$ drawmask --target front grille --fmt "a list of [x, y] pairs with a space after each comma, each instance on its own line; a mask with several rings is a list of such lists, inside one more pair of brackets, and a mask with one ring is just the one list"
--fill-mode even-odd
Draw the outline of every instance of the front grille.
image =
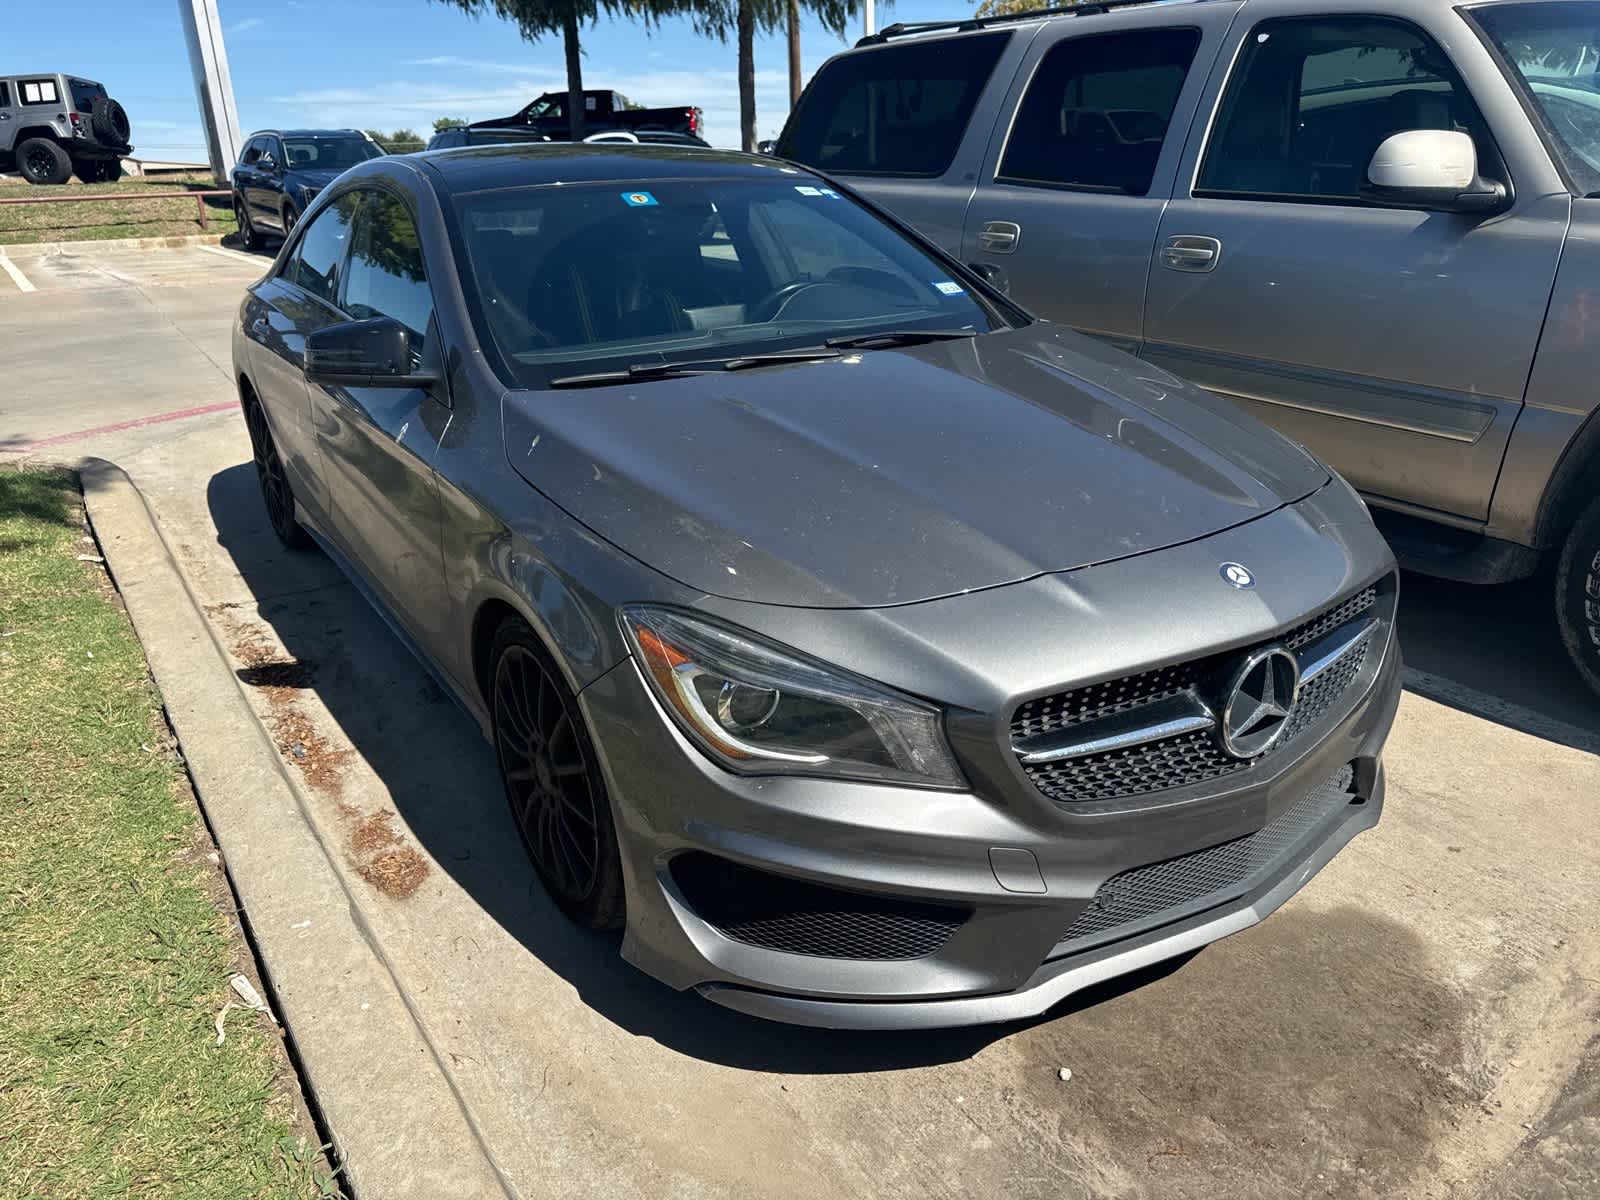
[[1056, 946], [1051, 957], [1073, 953], [1216, 906], [1246, 893], [1301, 854], [1310, 835], [1324, 824], [1329, 815], [1353, 802], [1353, 768], [1348, 765], [1253, 834], [1168, 860], [1126, 871], [1105, 881]]
[[936, 954], [971, 914], [967, 909], [841, 890], [766, 873], [699, 850], [674, 858], [670, 868], [673, 879], [694, 911], [713, 928], [730, 939], [761, 948], [814, 957], [860, 960], [908, 960]]
[[[1129, 797], [1178, 788], [1226, 776], [1262, 761], [1236, 758], [1225, 752], [1212, 732], [1199, 732], [1053, 763], [1023, 764], [1023, 771], [1038, 790], [1057, 803], [1076, 804]], [[1236, 650], [1028, 701], [1015, 711], [1010, 727], [1012, 743], [1122, 713], [1190, 691], [1203, 692], [1248, 650]], [[1333, 707], [1362, 670], [1372, 646], [1382, 638], [1371, 639], [1301, 690], [1288, 727], [1264, 759], [1280, 752]], [[1380, 589], [1375, 584], [1322, 611], [1276, 640], [1296, 651], [1376, 608]]]

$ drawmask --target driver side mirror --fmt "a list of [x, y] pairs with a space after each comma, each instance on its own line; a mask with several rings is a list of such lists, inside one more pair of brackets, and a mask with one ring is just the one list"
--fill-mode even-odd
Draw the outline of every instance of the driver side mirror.
[[1380, 144], [1371, 161], [1360, 196], [1368, 202], [1393, 207], [1455, 213], [1488, 214], [1502, 210], [1510, 200], [1505, 184], [1479, 176], [1474, 140], [1466, 133], [1449, 130], [1410, 130], [1391, 135]]
[[304, 374], [309, 381], [333, 386], [423, 388], [435, 383], [438, 377], [435, 372], [414, 369], [410, 331], [388, 316], [331, 325], [310, 333], [305, 341]]

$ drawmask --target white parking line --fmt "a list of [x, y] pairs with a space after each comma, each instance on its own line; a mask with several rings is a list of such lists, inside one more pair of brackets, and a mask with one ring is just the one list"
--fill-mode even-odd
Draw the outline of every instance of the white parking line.
[[20, 269], [7, 256], [4, 250], [0, 248], [0, 266], [15, 284], [20, 292], [27, 293], [36, 291], [35, 286]]
[[1402, 679], [1406, 688], [1427, 698], [1474, 714], [1543, 739], [1557, 742], [1600, 756], [1600, 735], [1426, 671], [1405, 666]]
[[258, 267], [264, 267], [270, 260], [256, 256], [244, 254], [221, 247], [201, 244], [196, 249], [248, 263]]

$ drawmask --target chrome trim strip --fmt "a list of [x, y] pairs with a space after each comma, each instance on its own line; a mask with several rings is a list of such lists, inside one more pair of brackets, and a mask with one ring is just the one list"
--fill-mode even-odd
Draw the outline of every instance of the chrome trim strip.
[[1193, 693], [1189, 692], [1166, 701], [1141, 706], [1129, 712], [1096, 720], [1062, 731], [1037, 736], [1015, 743], [1013, 748], [1024, 766], [1041, 765], [1125, 749], [1215, 727], [1216, 718]]
[[1299, 656], [1302, 663], [1300, 681], [1302, 687], [1333, 667], [1348, 655], [1366, 643], [1381, 624], [1376, 617], [1369, 617], [1358, 624], [1352, 623], [1340, 627], [1316, 642], [1302, 649]]

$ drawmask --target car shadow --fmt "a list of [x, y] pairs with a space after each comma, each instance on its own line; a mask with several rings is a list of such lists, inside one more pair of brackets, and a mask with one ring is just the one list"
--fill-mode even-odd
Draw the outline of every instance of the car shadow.
[[[493, 753], [476, 726], [405, 649], [379, 616], [324, 555], [283, 551], [266, 522], [252, 468], [244, 463], [217, 473], [208, 483], [207, 502], [220, 541], [286, 653], [286, 661], [254, 662], [237, 671], [242, 682], [271, 698], [307, 688], [315, 693], [349, 742], [381, 780], [410, 832], [467, 896], [542, 963], [569, 983], [589, 1006], [623, 1029], [695, 1058], [741, 1069], [808, 1074], [888, 1071], [967, 1059], [997, 1039], [1070, 1012], [1088, 1009], [1171, 974], [1191, 955], [1080, 993], [1038, 1020], [982, 1028], [891, 1033], [822, 1030], [779, 1025], [722, 1008], [692, 992], [676, 993], [621, 960], [619, 936], [588, 933], [570, 924], [546, 898], [520, 843], [503, 797]], [[315, 746], [294, 745], [303, 782], [316, 791]], [[224, 640], [249, 638], [218, 616]]]

